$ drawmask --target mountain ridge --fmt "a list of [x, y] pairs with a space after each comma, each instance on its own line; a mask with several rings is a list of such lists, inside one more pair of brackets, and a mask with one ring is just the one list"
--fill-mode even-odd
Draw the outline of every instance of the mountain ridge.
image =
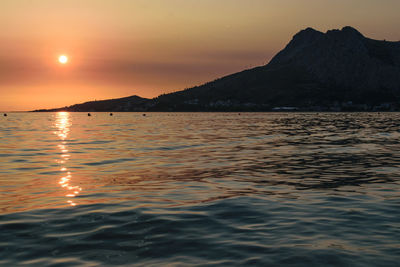
[[[339, 30], [330, 30], [324, 33], [311, 28], [307, 28], [295, 34], [286, 47], [274, 56], [268, 64], [229, 75], [201, 85], [168, 94], [163, 94], [153, 99], [137, 98], [129, 100], [123, 98], [118, 101], [97, 103], [100, 108], [91, 102], [63, 108], [68, 111], [267, 111], [286, 110], [290, 107], [294, 110], [325, 110], [329, 111], [354, 110], [398, 110], [400, 97], [400, 42], [394, 42], [374, 40], [366, 37], [354, 28], [347, 26]], [[53, 109], [48, 111], [56, 111], [62, 109]]]

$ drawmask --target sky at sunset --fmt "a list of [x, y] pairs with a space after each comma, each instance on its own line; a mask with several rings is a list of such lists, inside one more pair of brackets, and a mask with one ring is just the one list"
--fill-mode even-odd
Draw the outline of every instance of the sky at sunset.
[[[353, 26], [365, 35], [375, 39], [400, 40], [400, 0], [394, 0], [128, 0], [0, 0], [0, 110], [4, 111], [59, 107], [87, 101], [136, 95], [150, 98], [166, 92], [176, 91], [206, 82], [225, 75], [267, 63], [278, 51], [282, 49], [299, 30], [309, 27], [322, 31], [340, 28], [347, 25]], [[58, 60], [59, 55], [68, 55], [68, 62], [62, 65]]]

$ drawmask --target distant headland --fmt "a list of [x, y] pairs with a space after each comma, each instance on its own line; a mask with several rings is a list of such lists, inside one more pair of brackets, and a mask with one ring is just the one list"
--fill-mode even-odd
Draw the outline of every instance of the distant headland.
[[109, 112], [128, 111], [396, 111], [400, 110], [400, 42], [392, 42], [384, 40], [375, 40], [365, 37], [358, 31], [351, 27], [345, 27], [340, 30], [331, 30], [325, 33], [309, 28], [303, 30], [296, 34], [286, 47], [281, 51], [266, 65], [247, 70], [217, 79], [202, 85], [148, 99], [137, 96], [132, 96], [124, 98], [89, 102], [61, 108], [39, 110], [35, 111], [65, 111], [88, 112], [105, 111]]

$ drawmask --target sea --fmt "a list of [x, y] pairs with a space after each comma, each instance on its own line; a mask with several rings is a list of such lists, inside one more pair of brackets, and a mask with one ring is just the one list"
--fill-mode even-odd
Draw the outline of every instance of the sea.
[[0, 117], [0, 266], [286, 266], [400, 266], [400, 113], [90, 113], [28, 113], [11, 113]]

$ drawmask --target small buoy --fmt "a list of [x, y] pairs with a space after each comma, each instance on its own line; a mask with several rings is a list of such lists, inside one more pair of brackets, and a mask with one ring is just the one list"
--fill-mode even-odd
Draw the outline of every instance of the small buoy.
[[113, 113], [108, 114], [111, 116], [113, 116]]
[[90, 112], [89, 114], [88, 112], [88, 116], [91, 116]]
[[7, 115], [5, 112], [4, 116], [6, 117]]
[[143, 114], [143, 116], [146, 116], [146, 114]]

